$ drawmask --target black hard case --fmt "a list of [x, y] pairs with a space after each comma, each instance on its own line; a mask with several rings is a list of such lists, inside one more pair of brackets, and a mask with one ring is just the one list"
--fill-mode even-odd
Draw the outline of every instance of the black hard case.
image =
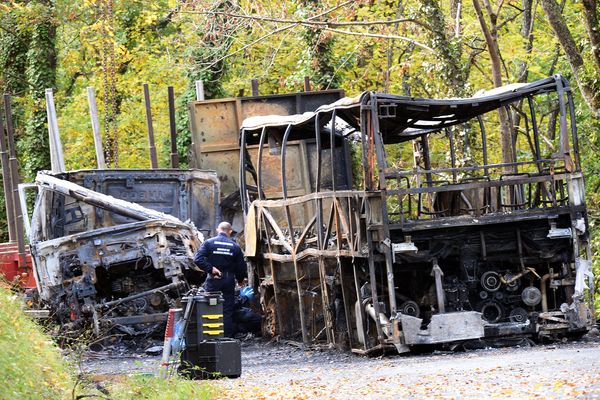
[[212, 340], [190, 345], [188, 343], [186, 348], [182, 353], [180, 371], [183, 375], [193, 379], [210, 379], [222, 377], [236, 378], [241, 376], [241, 346], [239, 341], [233, 339], [225, 338]]

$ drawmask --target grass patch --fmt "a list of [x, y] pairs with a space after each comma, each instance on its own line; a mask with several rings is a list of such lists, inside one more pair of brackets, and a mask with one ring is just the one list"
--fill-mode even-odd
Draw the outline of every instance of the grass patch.
[[73, 378], [58, 349], [47, 335], [43, 333], [38, 325], [21, 312], [22, 306], [20, 299], [5, 288], [0, 287], [0, 383], [0, 399], [60, 399], [69, 396], [74, 384]]
[[210, 383], [205, 381], [194, 381], [178, 377], [163, 379], [150, 375], [135, 375], [131, 376], [119, 375], [93, 376], [77, 375], [77, 369], [66, 362], [59, 349], [49, 336], [42, 332], [42, 328], [21, 311], [23, 306], [19, 298], [8, 289], [0, 286], [0, 383], [0, 399], [50, 400], [57, 399], [108, 399], [112, 400], [131, 399], [211, 399], [218, 395]]
[[148, 399], [159, 400], [169, 400], [211, 399], [216, 396], [216, 391], [208, 382], [202, 381], [194, 381], [178, 377], [174, 377], [167, 379], [161, 379], [153, 376], [141, 375], [135, 375], [121, 380], [111, 382], [105, 386], [112, 400]]

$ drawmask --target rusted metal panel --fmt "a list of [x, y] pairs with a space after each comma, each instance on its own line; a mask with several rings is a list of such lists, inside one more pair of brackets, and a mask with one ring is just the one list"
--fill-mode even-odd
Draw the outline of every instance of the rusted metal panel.
[[213, 100], [197, 101], [189, 104], [190, 120], [192, 135], [192, 154], [197, 168], [210, 169], [218, 171], [223, 197], [239, 190], [239, 129], [244, 118], [255, 115], [287, 115], [307, 112], [316, 110], [319, 106], [333, 102], [343, 97], [345, 93], [341, 90], [329, 90], [325, 91], [263, 96], [232, 98]]
[[2, 243], [0, 246], [0, 277], [8, 283], [24, 288], [30, 289], [36, 287], [36, 285], [32, 268], [32, 262], [31, 255], [28, 248], [26, 248], [26, 262], [25, 266], [19, 266], [19, 261], [18, 248], [16, 243]]

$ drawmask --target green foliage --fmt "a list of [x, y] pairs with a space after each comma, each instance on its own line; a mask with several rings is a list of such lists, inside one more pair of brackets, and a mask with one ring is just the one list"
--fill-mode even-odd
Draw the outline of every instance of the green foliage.
[[41, 328], [21, 312], [23, 305], [19, 300], [17, 296], [0, 286], [0, 379], [3, 383], [0, 387], [0, 399], [59, 399], [68, 397], [74, 384], [72, 377], [61, 356], [59, 350], [47, 336], [41, 333]]
[[27, 26], [18, 22], [16, 11], [10, 11], [2, 14], [0, 25], [6, 29], [0, 30], [0, 68], [3, 72], [2, 75], [3, 91], [18, 94], [23, 93], [27, 87], [27, 80], [24, 78], [27, 65], [27, 51], [29, 44], [29, 35]]
[[[182, 164], [186, 166], [190, 136], [187, 103], [195, 98], [194, 80], [204, 80], [206, 99], [248, 93], [250, 78], [259, 79], [261, 94], [284, 93], [302, 90], [305, 76], [311, 77], [313, 88], [343, 88], [349, 96], [367, 90], [386, 91], [418, 97], [470, 96], [477, 89], [492, 87], [489, 54], [471, 2], [464, 2], [458, 19], [451, 3], [432, 0], [339, 2], [335, 0], [283, 0], [278, 2], [247, 0], [211, 0], [199, 2], [125, 0], [114, 3], [114, 34], [103, 35], [100, 1], [34, 0], [26, 2], [14, 0], [0, 5], [0, 76], [3, 86], [16, 94], [18, 140], [24, 177], [30, 180], [36, 170], [48, 166], [43, 89], [55, 86], [60, 130], [65, 149], [67, 169], [96, 167], [85, 89], [88, 85], [96, 88], [101, 124], [106, 106], [103, 100], [103, 44], [110, 42], [115, 47], [119, 150], [120, 167], [143, 168], [150, 166], [141, 84], [150, 84], [156, 143], [161, 168], [169, 163], [169, 132], [166, 86], [174, 86], [177, 99], [178, 149]], [[560, 73], [571, 79], [575, 97], [584, 171], [588, 184], [588, 201], [592, 215], [597, 215], [598, 161], [598, 120], [594, 118], [578, 90], [569, 64], [541, 7], [533, 7], [533, 40], [523, 35], [523, 15], [520, 5], [498, 1], [490, 3], [496, 14], [503, 83], [514, 82], [521, 78], [524, 68], [529, 81]], [[585, 28], [582, 4], [570, 0], [565, 2], [563, 14], [584, 58], [583, 78], [596, 84], [590, 43]], [[454, 131], [458, 147], [458, 165], [468, 165], [481, 159], [481, 149], [471, 136], [477, 130], [464, 127]], [[538, 122], [547, 139], [542, 145], [543, 155], [555, 152], [555, 139], [551, 123], [552, 111], [544, 101], [536, 105], [541, 116]], [[489, 149], [498, 149], [500, 142], [496, 116], [491, 115], [484, 121], [489, 130]], [[432, 142], [431, 153], [441, 163], [448, 163], [449, 149]], [[318, 16], [328, 24], [312, 25], [301, 22]], [[397, 162], [412, 163], [401, 150], [390, 149], [398, 154]], [[499, 151], [489, 151], [490, 162], [500, 160]], [[399, 19], [396, 23], [372, 24], [368, 21]], [[516, 138], [521, 144], [526, 138], [521, 128]], [[254, 16], [259, 18], [242, 18], [235, 15]]]
[[[29, 44], [29, 35], [28, 28], [25, 24], [19, 23], [19, 13], [15, 11], [1, 13], [0, 20], [0, 26], [11, 28], [0, 30], [0, 67], [2, 82], [2, 91], [6, 93], [21, 94], [25, 92], [27, 88], [27, 80], [24, 78], [27, 65], [27, 51]], [[8, 240], [8, 229], [7, 225], [4, 193], [0, 193], [0, 242], [4, 242]], [[22, 108], [15, 108], [15, 118], [17, 121], [21, 120], [22, 114]]]
[[[304, 76], [308, 76], [314, 86], [313, 90], [329, 88], [337, 88], [339, 85], [339, 78], [335, 73], [335, 64], [333, 60], [333, 51], [335, 47], [336, 40], [332, 34], [321, 29], [310, 27], [305, 27], [302, 36], [305, 43], [305, 48], [299, 61], [299, 68], [291, 76], [296, 79], [304, 79]], [[319, 0], [305, 0], [301, 2], [304, 6], [298, 8], [295, 14], [297, 17], [305, 19], [317, 13], [322, 2]]]
[[[205, 30], [193, 32], [191, 36], [198, 41], [199, 45], [190, 47], [184, 51], [183, 56], [188, 62], [188, 68], [185, 74], [187, 85], [185, 91], [179, 100], [179, 106], [177, 110], [177, 146], [180, 160], [184, 165], [189, 164], [188, 153], [191, 143], [191, 133], [189, 129], [189, 117], [187, 104], [196, 100], [196, 93], [195, 82], [199, 80], [203, 82], [205, 99], [224, 98], [226, 93], [223, 87], [222, 77], [226, 74], [228, 64], [223, 60], [231, 45], [233, 39], [231, 22], [222, 17], [218, 17], [203, 21]], [[218, 1], [211, 9], [215, 11], [227, 11], [234, 8], [229, 1]]]
[[37, 171], [50, 168], [49, 142], [46, 124], [45, 101], [45, 88], [54, 88], [56, 80], [56, 54], [55, 50], [56, 32], [56, 26], [53, 17], [54, 9], [52, 3], [47, 1], [33, 1], [28, 3], [26, 11], [31, 18], [29, 22], [30, 30], [30, 40], [27, 55], [27, 68], [26, 73], [27, 81], [30, 87], [29, 99], [32, 103], [25, 114], [26, 122], [24, 136], [18, 141], [19, 159], [21, 160], [22, 172], [26, 180], [33, 180]]

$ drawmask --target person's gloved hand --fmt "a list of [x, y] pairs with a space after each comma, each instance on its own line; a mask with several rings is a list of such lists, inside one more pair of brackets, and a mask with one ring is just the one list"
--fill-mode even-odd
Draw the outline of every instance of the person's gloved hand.
[[250, 301], [252, 300], [254, 295], [254, 291], [252, 287], [246, 286], [240, 289], [240, 296], [244, 296], [245, 297]]

